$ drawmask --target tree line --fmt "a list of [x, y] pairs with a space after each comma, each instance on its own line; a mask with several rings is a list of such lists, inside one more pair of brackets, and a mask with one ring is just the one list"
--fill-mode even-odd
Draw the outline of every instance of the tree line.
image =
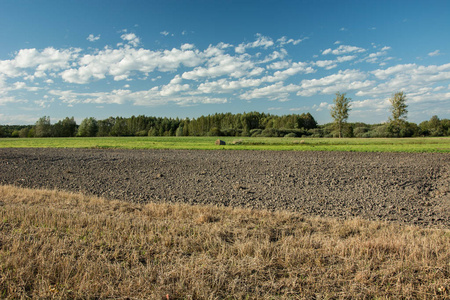
[[284, 115], [280, 116], [256, 112], [251, 112], [242, 114], [222, 113], [191, 119], [153, 117], [141, 115], [127, 118], [121, 117], [112, 117], [102, 120], [98, 120], [92, 117], [86, 118], [78, 125], [73, 118], [67, 117], [52, 125], [49, 116], [42, 117], [32, 126], [0, 126], [0, 136], [7, 137], [69, 137], [138, 136], [268, 136], [283, 136], [287, 135], [296, 136], [308, 135], [309, 130], [317, 128], [317, 122], [310, 113]]
[[397, 92], [389, 99], [391, 116], [385, 124], [369, 125], [362, 123], [346, 123], [351, 109], [351, 99], [346, 97], [346, 93], [342, 94], [337, 92], [330, 110], [331, 117], [333, 118], [334, 122], [323, 128], [329, 132], [322, 132], [317, 135], [323, 136], [327, 136], [331, 135], [340, 137], [344, 136], [349, 137], [404, 137], [427, 136], [450, 136], [450, 120], [446, 119], [440, 120], [438, 116], [434, 116], [428, 121], [421, 122], [419, 125], [407, 121], [408, 106], [406, 103], [407, 100], [405, 92]]
[[0, 137], [77, 137], [136, 136], [234, 136], [289, 137], [359, 137], [363, 138], [382, 137], [450, 136], [450, 120], [433, 116], [430, 120], [417, 124], [407, 121], [407, 112], [406, 95], [402, 92], [395, 93], [390, 100], [391, 105], [390, 109], [391, 115], [388, 122], [381, 124], [351, 123], [347, 122], [351, 108], [351, 99], [338, 92], [335, 97], [330, 112], [334, 122], [322, 125], [318, 125], [311, 113], [281, 115], [283, 116], [254, 112], [233, 114], [229, 113], [218, 113], [191, 119], [153, 117], [141, 115], [127, 118], [121, 117], [112, 117], [102, 120], [98, 120], [92, 117], [86, 118], [78, 125], [73, 117], [67, 117], [52, 125], [49, 116], [41, 117], [34, 125], [28, 126], [21, 125], [9, 126], [0, 126]]

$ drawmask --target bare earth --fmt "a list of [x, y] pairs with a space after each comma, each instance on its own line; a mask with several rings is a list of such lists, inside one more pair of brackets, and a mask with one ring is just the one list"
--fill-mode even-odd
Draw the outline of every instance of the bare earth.
[[153, 150], [47, 149], [0, 149], [0, 184], [12, 184], [21, 187], [59, 189], [136, 202], [179, 202], [183, 203], [298, 211], [307, 215], [346, 218], [359, 217], [364, 219], [393, 221], [424, 226], [450, 228], [450, 154], [314, 152], [228, 151]]

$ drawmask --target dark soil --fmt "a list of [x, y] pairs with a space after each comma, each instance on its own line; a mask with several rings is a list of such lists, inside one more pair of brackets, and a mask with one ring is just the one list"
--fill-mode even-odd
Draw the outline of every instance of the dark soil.
[[287, 210], [301, 212], [307, 215], [349, 218], [357, 216], [365, 219], [393, 221], [428, 226], [450, 228], [450, 155], [444, 154], [366, 153], [330, 152], [221, 151], [155, 150], [45, 149], [0, 149], [0, 183], [32, 188], [44, 188], [65, 190], [141, 203], [150, 202], [164, 202], [214, 205], [276, 210]]

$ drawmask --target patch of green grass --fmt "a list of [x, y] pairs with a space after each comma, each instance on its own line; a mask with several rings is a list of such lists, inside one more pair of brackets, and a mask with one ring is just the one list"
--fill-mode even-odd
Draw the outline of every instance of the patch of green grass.
[[340, 151], [363, 152], [423, 152], [450, 153], [450, 138], [373, 138], [369, 139], [351, 138], [277, 138], [243, 137], [221, 137], [227, 144], [218, 146], [214, 144], [218, 137], [97, 137], [95, 138], [7, 138], [0, 139], [0, 148], [90, 148], [107, 149], [111, 148], [122, 149], [176, 149], [199, 150], [272, 150], [297, 151]]

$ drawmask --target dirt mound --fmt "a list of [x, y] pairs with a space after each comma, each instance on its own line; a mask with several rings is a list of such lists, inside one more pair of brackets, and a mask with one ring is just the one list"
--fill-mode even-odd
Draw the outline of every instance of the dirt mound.
[[88, 149], [0, 149], [0, 184], [12, 184], [25, 187], [59, 189], [136, 202], [180, 202], [192, 204], [208, 204], [228, 206], [298, 211], [306, 214], [344, 218], [358, 216], [365, 219], [394, 221], [427, 226], [450, 227], [450, 195], [449, 176], [450, 156], [446, 154], [364, 153], [334, 152], [282, 152], [260, 151], [200, 151], [178, 150], [110, 150]]

